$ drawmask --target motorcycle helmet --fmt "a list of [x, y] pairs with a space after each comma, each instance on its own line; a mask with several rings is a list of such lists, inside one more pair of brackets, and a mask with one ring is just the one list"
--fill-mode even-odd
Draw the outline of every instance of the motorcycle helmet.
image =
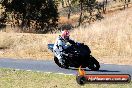
[[69, 40], [69, 37], [70, 35], [68, 30], [63, 30], [61, 35], [63, 39], [68, 40]]

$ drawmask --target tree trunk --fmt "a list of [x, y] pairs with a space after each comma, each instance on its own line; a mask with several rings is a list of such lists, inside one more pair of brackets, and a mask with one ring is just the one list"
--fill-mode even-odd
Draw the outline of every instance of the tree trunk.
[[106, 12], [107, 0], [104, 2], [103, 3], [103, 12], [105, 15]]
[[80, 6], [81, 10], [80, 8], [81, 11], [79, 19], [79, 23], [78, 26], [80, 26], [82, 22], [82, 14], [83, 8], [83, 4], [84, 3], [80, 2]]
[[61, 0], [62, 7], [64, 7], [64, 0]]
[[70, 0], [68, 0], [68, 9], [69, 7], [68, 12], [68, 19], [70, 19], [71, 11], [71, 4]]

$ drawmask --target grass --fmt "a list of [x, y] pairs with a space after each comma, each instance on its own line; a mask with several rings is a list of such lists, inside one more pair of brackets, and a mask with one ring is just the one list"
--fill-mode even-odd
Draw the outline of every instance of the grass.
[[49, 58], [51, 57], [51, 53], [49, 51], [48, 53], [47, 44], [49, 43], [54, 40], [50, 40], [53, 39], [54, 39], [58, 36], [54, 35], [56, 36], [51, 36], [47, 34], [48, 35], [39, 35], [31, 34], [11, 33], [2, 33], [4, 32], [0, 33], [0, 42], [1, 52], [0, 56], [3, 57], [10, 57], [14, 58], [12, 57], [21, 58], [39, 58], [37, 59], [42, 58], [40, 59], [45, 58]]
[[[75, 29], [71, 31], [71, 37], [76, 41], [83, 42], [89, 46], [92, 52], [92, 55], [99, 60], [99, 62], [103, 63], [122, 64], [132, 65], [132, 40], [132, 22], [131, 24], [132, 16], [132, 12], [131, 14], [132, 8], [128, 8], [128, 9], [120, 11], [115, 11], [117, 12], [107, 14], [105, 15], [105, 19], [100, 22], [98, 22], [98, 21], [90, 25], [88, 24], [85, 25]], [[24, 59], [51, 60], [52, 60], [53, 56], [53, 54], [48, 50], [47, 45], [49, 43], [54, 43], [57, 37], [60, 33], [52, 34], [42, 34], [22, 33], [14, 33], [19, 30], [16, 28], [15, 32], [8, 27], [7, 29], [6, 27], [6, 32], [0, 32], [0, 57], [9, 58]], [[63, 18], [61, 19], [63, 20], [68, 21]]]
[[[121, 11], [116, 11], [115, 13], [111, 13], [106, 15], [105, 19], [100, 22], [98, 22], [98, 21], [90, 25], [87, 24], [84, 28], [84, 26], [73, 30], [71, 32], [71, 38], [75, 39], [75, 41], [83, 42], [89, 46], [92, 52], [92, 55], [99, 60], [99, 62], [103, 63], [122, 64], [132, 65], [132, 40], [132, 22], [131, 24], [132, 16], [132, 12], [131, 14], [132, 8], [129, 8], [129, 9]], [[48, 50], [47, 45], [49, 43], [54, 43], [57, 37], [60, 33], [52, 34], [36, 34], [16, 33], [10, 32], [8, 33], [4, 32], [0, 32], [0, 57], [10, 58], [25, 59], [34, 59], [41, 60], [39, 59], [46, 60], [52, 60], [53, 56], [53, 54]]]
[[[128, 62], [131, 66], [132, 48], [132, 29], [132, 24], [131, 22], [132, 18], [131, 14], [132, 16], [131, 10], [132, 12], [132, 8], [126, 10], [121, 12], [119, 11], [113, 14], [108, 14], [111, 16], [106, 17], [103, 21], [99, 22], [97, 22], [89, 26], [84, 27], [86, 28], [81, 28], [78, 30], [73, 31], [74, 36], [73, 37], [79, 41], [84, 42], [88, 45], [89, 45], [92, 51], [93, 55], [95, 55], [97, 57], [103, 58], [104, 56], [104, 59], [99, 59], [107, 63], [111, 62], [116, 64], [117, 63], [124, 63]], [[79, 37], [74, 35], [79, 35], [80, 37], [81, 38], [77, 38]]]
[[110, 88], [131, 88], [132, 86], [132, 82], [128, 84], [86, 84], [83, 86], [79, 86], [81, 85], [77, 84], [76, 80], [76, 76], [68, 75], [62, 75], [51, 73], [36, 72], [28, 71], [19, 70], [18, 72], [18, 70], [10, 69], [0, 69], [0, 88], [107, 88], [105, 87]]

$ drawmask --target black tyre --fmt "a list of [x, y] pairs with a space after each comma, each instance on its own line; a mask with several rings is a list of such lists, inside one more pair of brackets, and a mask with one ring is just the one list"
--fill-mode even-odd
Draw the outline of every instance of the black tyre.
[[98, 61], [92, 56], [90, 56], [88, 64], [88, 68], [94, 71], [98, 71], [100, 67], [100, 65]]

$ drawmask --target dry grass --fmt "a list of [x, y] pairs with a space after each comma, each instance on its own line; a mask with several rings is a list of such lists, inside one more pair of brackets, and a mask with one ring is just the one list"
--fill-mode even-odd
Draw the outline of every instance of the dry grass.
[[53, 39], [54, 41], [57, 36], [55, 35], [57, 34], [48, 35], [50, 34], [45, 35], [37, 34], [39, 35], [31, 34], [15, 33], [9, 33], [1, 32], [0, 35], [0, 45], [1, 51], [0, 56], [3, 57], [21, 58], [27, 58], [31, 59], [30, 58], [38, 59], [42, 58], [40, 59], [44, 59], [48, 58], [47, 59], [51, 57], [51, 53], [48, 52], [47, 45], [49, 43], [53, 43]]
[[[127, 64], [131, 65], [132, 61], [131, 56], [132, 58], [132, 21], [131, 23], [132, 17], [132, 12], [131, 14], [132, 8], [129, 8], [129, 9], [122, 11], [117, 11], [116, 13], [112, 13], [107, 16], [106, 16], [104, 20], [100, 22], [95, 22], [95, 23], [91, 25], [87, 25], [84, 29], [84, 27], [81, 27], [72, 31], [71, 30], [71, 35], [76, 41], [83, 42], [89, 46], [92, 51], [92, 53], [100, 62], [105, 63], [123, 64]], [[34, 34], [14, 33], [9, 33], [1, 32], [0, 35], [0, 57], [3, 57], [22, 58], [26, 59], [24, 58], [31, 59], [29, 58], [38, 59], [42, 59], [46, 60], [49, 59], [51, 60], [53, 56], [51, 52], [47, 49], [47, 44], [50, 43], [54, 43], [56, 38], [59, 34]]]
[[[132, 21], [131, 23], [132, 17], [132, 12], [131, 14], [132, 8], [119, 12], [121, 11], [117, 11], [117, 12], [113, 14], [108, 14], [111, 15], [107, 17], [101, 22], [97, 22], [91, 25], [86, 27], [87, 28], [80, 28], [79, 30], [75, 30], [73, 34], [74, 38], [78, 41], [84, 42], [89, 45], [92, 50], [94, 56], [95, 55], [96, 57], [100, 57], [100, 59], [102, 62], [113, 63], [121, 63], [119, 64], [127, 63], [131, 64], [132, 60], [131, 58], [132, 56]], [[77, 37], [81, 36], [80, 37], [80, 38]], [[79, 36], [76, 36], [77, 35]]]

